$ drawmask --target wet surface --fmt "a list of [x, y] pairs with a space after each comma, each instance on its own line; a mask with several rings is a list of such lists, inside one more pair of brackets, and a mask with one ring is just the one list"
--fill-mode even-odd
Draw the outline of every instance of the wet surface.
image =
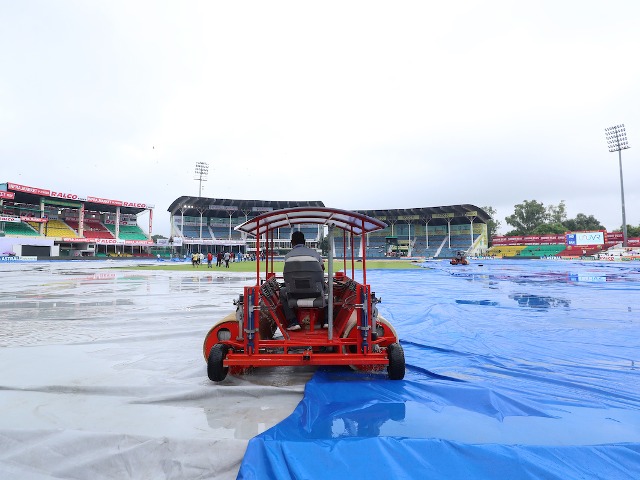
[[[131, 263], [131, 270], [109, 269], [115, 262], [49, 262], [0, 265], [0, 411], [0, 477], [29, 478], [120, 478], [124, 471], [131, 478], [235, 478], [248, 440], [286, 418], [301, 400], [304, 386], [314, 370], [263, 369], [216, 384], [208, 380], [201, 347], [206, 333], [213, 323], [234, 310], [232, 302], [244, 285], [254, 283], [254, 274], [207, 272], [136, 271], [138, 263]], [[63, 463], [51, 452], [67, 451]], [[122, 454], [123, 445], [128, 445], [129, 454]]]
[[0, 454], [0, 478], [119, 478], [124, 471], [129, 478], [235, 478], [239, 468], [258, 477], [341, 478], [341, 464], [372, 478], [381, 471], [399, 478], [463, 478], [471, 471], [473, 480], [498, 478], [640, 478], [640, 334], [640, 268], [635, 264], [492, 261], [464, 266], [430, 261], [428, 268], [399, 271], [369, 270], [367, 278], [383, 301], [378, 307], [398, 332], [405, 351], [407, 374], [403, 381], [389, 381], [382, 375], [367, 375], [336, 367], [314, 371], [294, 368], [259, 369], [214, 385], [207, 378], [201, 343], [212, 324], [234, 310], [232, 303], [244, 285], [253, 283], [254, 275], [200, 271], [176, 272], [109, 269], [115, 262], [57, 262], [0, 265]]
[[[304, 399], [292, 416], [251, 441], [240, 471], [249, 476], [266, 467], [295, 478], [320, 478], [312, 472], [322, 468], [326, 477], [340, 475], [341, 471], [325, 465], [347, 465], [364, 477], [384, 471], [397, 478], [552, 479], [595, 478], [640, 479], [640, 333], [640, 273], [637, 264], [494, 260], [467, 266], [451, 266], [444, 262], [427, 262], [426, 268], [401, 271], [368, 271], [367, 278], [384, 301], [378, 308], [397, 330], [406, 355], [407, 373], [403, 381], [389, 381], [380, 376], [343, 372], [337, 369], [321, 369], [307, 385]], [[301, 443], [313, 459], [294, 463], [289, 458], [302, 452]], [[372, 455], [358, 456], [364, 449]]]

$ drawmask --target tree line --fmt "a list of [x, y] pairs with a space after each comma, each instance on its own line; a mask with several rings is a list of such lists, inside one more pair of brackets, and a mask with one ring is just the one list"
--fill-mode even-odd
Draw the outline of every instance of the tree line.
[[[514, 228], [505, 234], [509, 236], [555, 234], [562, 234], [568, 231], [575, 231], [606, 230], [599, 220], [592, 215], [587, 215], [583, 213], [578, 213], [575, 218], [568, 218], [564, 199], [557, 205], [551, 204], [547, 206], [535, 200], [526, 200], [514, 206], [514, 213], [505, 218], [506, 223]], [[494, 208], [487, 206], [482, 208], [492, 217], [487, 223], [489, 238], [496, 234], [501, 225], [500, 221], [496, 219], [496, 212]], [[640, 226], [627, 225], [627, 231], [628, 237], [640, 237]], [[613, 231], [623, 231], [621, 226]]]

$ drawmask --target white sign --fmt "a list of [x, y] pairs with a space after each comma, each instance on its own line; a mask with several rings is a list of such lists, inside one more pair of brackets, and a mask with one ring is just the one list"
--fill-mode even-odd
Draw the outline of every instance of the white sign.
[[592, 231], [590, 232], [580, 232], [572, 233], [567, 235], [567, 244], [570, 245], [582, 246], [591, 245], [604, 245], [604, 232], [600, 231]]

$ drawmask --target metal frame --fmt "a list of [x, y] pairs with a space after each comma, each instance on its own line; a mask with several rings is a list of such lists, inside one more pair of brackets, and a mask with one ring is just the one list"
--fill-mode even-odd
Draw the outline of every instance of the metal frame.
[[[354, 237], [359, 236], [362, 242], [366, 233], [386, 228], [385, 222], [355, 212], [322, 207], [300, 207], [267, 212], [241, 224], [235, 229], [256, 237], [256, 250], [260, 251], [262, 241], [266, 250], [265, 262], [260, 261], [260, 254], [256, 259], [256, 284], [245, 287], [241, 301], [242, 314], [214, 325], [205, 339], [203, 350], [206, 359], [215, 343], [223, 343], [230, 347], [223, 361], [223, 366], [237, 372], [250, 367], [318, 365], [348, 365], [367, 370], [380, 370], [389, 364], [386, 347], [398, 341], [395, 331], [385, 320], [378, 317], [375, 305], [378, 301], [366, 281], [366, 248], [362, 248], [363, 283], [355, 282], [355, 260]], [[329, 262], [328, 329], [324, 329], [318, 320], [321, 309], [298, 309], [298, 317], [307, 321], [303, 330], [287, 332], [279, 301], [279, 278], [274, 271], [273, 232], [276, 228], [309, 223], [327, 225], [329, 234]], [[333, 274], [333, 233], [336, 228], [351, 236], [351, 278], [346, 274], [347, 262], [345, 253], [343, 260], [344, 271]], [[260, 332], [266, 324], [279, 328], [284, 338], [262, 338]], [[264, 271], [260, 270], [264, 262]]]

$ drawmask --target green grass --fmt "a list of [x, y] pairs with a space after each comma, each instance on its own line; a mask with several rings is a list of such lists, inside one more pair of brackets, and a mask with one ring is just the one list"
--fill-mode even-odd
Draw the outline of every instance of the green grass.
[[[136, 266], [118, 267], [111, 267], [113, 268], [124, 269], [176, 271], [213, 271], [252, 272], [256, 272], [256, 262], [246, 262], [230, 263], [229, 268], [212, 266], [212, 268], [208, 268], [206, 262], [198, 267], [194, 267], [189, 263], [162, 262], [151, 264], [141, 264]], [[416, 268], [416, 265], [410, 261], [404, 260], [371, 260], [367, 262], [367, 269], [403, 269]], [[284, 261], [274, 261], [274, 270], [277, 272], [282, 272]], [[342, 261], [334, 261], [334, 271], [338, 271], [343, 269], [344, 265]], [[362, 262], [355, 262], [355, 270], [362, 270]], [[263, 273], [265, 269], [265, 263], [261, 261], [260, 268]], [[351, 262], [349, 261], [346, 269], [348, 273], [351, 269]]]

